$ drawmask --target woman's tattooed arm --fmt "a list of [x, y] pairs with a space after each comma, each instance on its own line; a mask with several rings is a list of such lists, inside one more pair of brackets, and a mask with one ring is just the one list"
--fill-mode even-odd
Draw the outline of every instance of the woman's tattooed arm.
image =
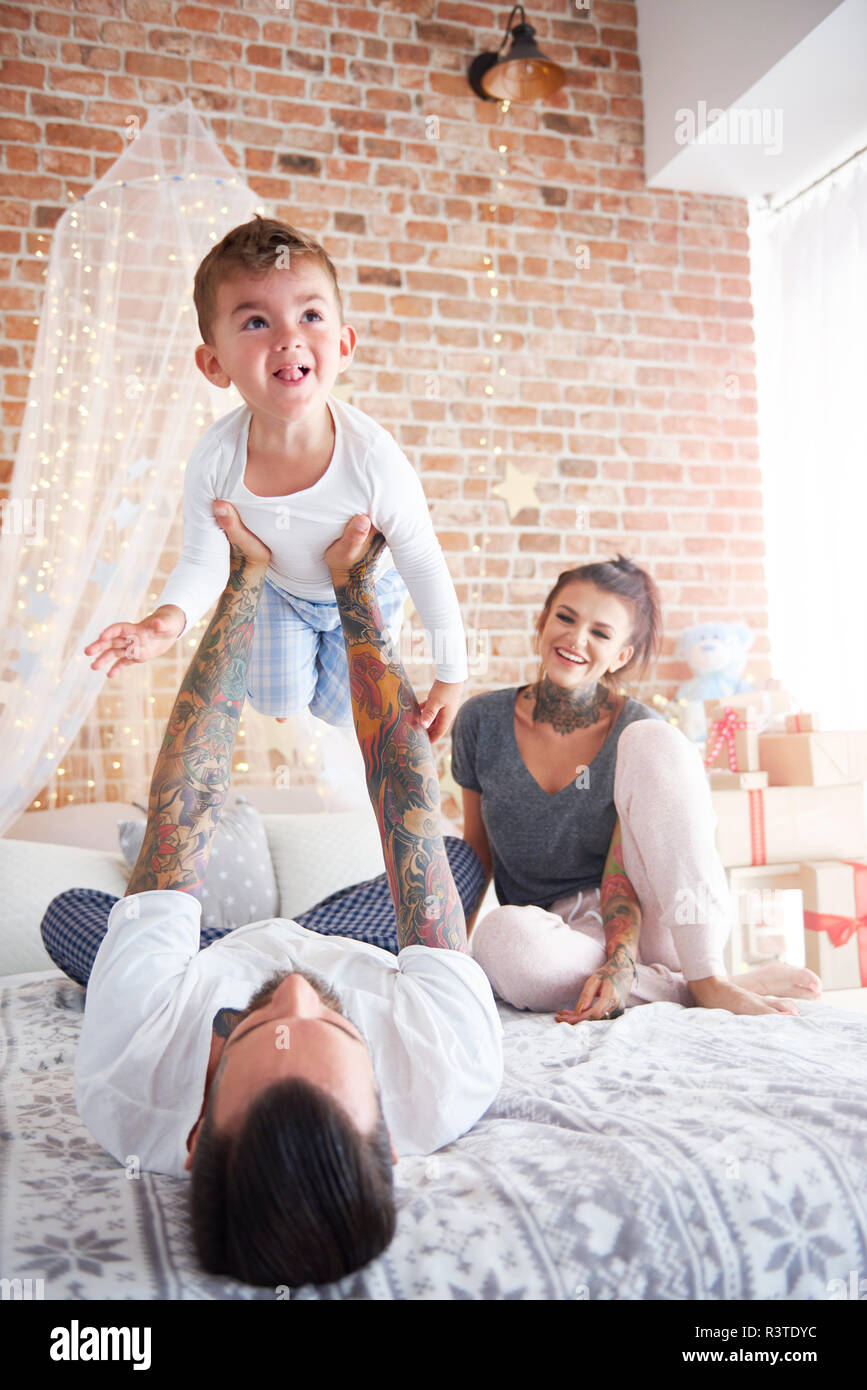
[[178, 692], [151, 781], [147, 824], [142, 847], [127, 889], [127, 895], [158, 889], [172, 889], [197, 895], [202, 884], [214, 834], [229, 787], [231, 758], [246, 692], [246, 676], [256, 610], [267, 566], [249, 560], [233, 547], [228, 584]]
[[376, 533], [365, 555], [342, 576], [333, 575], [346, 646], [355, 729], [365, 764], [368, 790], [379, 824], [389, 884], [395, 908], [399, 948], [414, 944], [466, 950], [465, 917], [447, 858], [441, 830], [439, 784], [429, 738], [419, 722], [419, 706], [405, 672], [384, 628], [370, 570], [385, 541]]
[[596, 973], [611, 981], [619, 997], [619, 1006], [608, 1017], [616, 1017], [622, 1012], [634, 982], [640, 929], [640, 907], [634, 889], [625, 874], [622, 862], [622, 835], [621, 824], [618, 817], [604, 868], [601, 893], [607, 957], [606, 964]]
[[562, 1010], [555, 1015], [557, 1021], [573, 1024], [586, 1020], [614, 1019], [623, 1013], [635, 980], [638, 941], [640, 929], [640, 908], [634, 889], [625, 874], [623, 866], [621, 825], [618, 818], [604, 867], [601, 894], [607, 958], [604, 964], [587, 979], [575, 1008]]

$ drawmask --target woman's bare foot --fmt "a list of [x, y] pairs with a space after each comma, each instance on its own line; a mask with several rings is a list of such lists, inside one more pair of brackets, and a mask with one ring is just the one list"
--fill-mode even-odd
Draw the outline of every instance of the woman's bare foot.
[[793, 1000], [760, 995], [737, 985], [727, 978], [709, 977], [703, 980], [689, 981], [689, 988], [697, 1005], [701, 1007], [722, 1009], [740, 1015], [755, 1015], [777, 1013], [796, 1016], [800, 1012]]
[[771, 995], [818, 1000], [822, 998], [822, 986], [819, 977], [809, 969], [796, 967], [782, 962], [773, 961], [731, 977], [731, 982], [749, 991], [762, 995]]

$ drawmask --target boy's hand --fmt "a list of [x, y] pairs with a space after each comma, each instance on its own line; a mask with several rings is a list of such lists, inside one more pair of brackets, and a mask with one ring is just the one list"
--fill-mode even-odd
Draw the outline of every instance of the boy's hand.
[[[142, 662], [159, 656], [169, 649], [185, 627], [186, 617], [182, 609], [174, 605], [164, 605], [139, 623], [121, 622], [107, 626], [96, 640], [84, 649], [86, 655], [95, 657], [90, 669], [99, 670], [110, 667], [107, 673], [110, 679], [125, 666]], [[220, 500], [214, 503], [215, 518], [229, 539], [230, 545], [252, 565], [265, 567], [270, 559], [270, 549], [242, 524], [231, 504]]]
[[431, 744], [447, 733], [455, 719], [460, 702], [464, 682], [446, 682], [435, 680], [421, 710], [421, 724], [427, 731]]
[[86, 655], [96, 657], [90, 668], [97, 671], [109, 666], [108, 677], [112, 677], [123, 667], [145, 661], [163, 654], [175, 641], [185, 625], [185, 616], [182, 610], [172, 605], [165, 605], [139, 623], [121, 622], [108, 626], [96, 640], [84, 649]]

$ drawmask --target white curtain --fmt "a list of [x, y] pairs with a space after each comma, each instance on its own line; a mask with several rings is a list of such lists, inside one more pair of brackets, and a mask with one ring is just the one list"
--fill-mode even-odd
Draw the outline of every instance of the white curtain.
[[758, 401], [766, 528], [770, 643], [774, 672], [795, 695], [802, 709], [819, 712], [825, 729], [867, 729], [867, 311], [867, 154], [861, 154], [779, 212], [752, 210], [750, 222], [758, 379]]
[[[8, 500], [4, 503], [0, 565], [0, 748], [0, 834], [16, 819], [42, 787], [52, 786], [54, 804], [62, 804], [62, 765], [69, 758], [85, 759], [89, 799], [114, 798], [124, 783], [146, 793], [158, 736], [153, 663], [127, 669], [105, 688], [110, 737], [75, 738], [103, 688], [106, 675], [93, 672], [82, 649], [111, 621], [137, 618], [150, 610], [154, 576], [179, 511], [185, 461], [197, 439], [213, 419], [242, 402], [235, 392], [211, 388], [193, 362], [199, 337], [191, 292], [193, 272], [204, 254], [228, 229], [251, 218], [259, 201], [227, 163], [189, 100], [154, 114], [103, 179], [64, 213], [53, 234], [26, 410]], [[189, 642], [177, 652], [178, 680], [191, 655]], [[124, 753], [112, 753], [112, 737]]]

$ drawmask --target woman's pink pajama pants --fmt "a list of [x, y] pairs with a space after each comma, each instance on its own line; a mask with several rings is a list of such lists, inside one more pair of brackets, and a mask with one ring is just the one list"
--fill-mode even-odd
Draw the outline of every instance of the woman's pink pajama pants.
[[[628, 725], [618, 740], [613, 797], [622, 828], [623, 866], [639, 900], [641, 912], [637, 975], [626, 1007], [659, 1000], [693, 1005], [687, 981], [726, 974], [721, 954], [730, 929], [729, 892], [725, 872], [715, 848], [715, 813], [699, 751], [673, 726], [657, 720], [639, 720]], [[545, 1013], [574, 1007], [586, 981], [606, 960], [599, 886], [557, 900], [547, 910], [537, 906], [501, 906], [480, 919], [470, 937], [470, 951], [486, 973], [497, 996], [516, 1007]]]

